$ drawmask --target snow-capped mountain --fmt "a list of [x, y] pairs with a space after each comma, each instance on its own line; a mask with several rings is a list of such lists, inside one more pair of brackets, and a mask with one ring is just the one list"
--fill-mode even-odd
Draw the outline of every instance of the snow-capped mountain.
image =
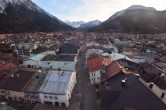
[[101, 24], [101, 21], [97, 20], [93, 20], [95, 21], [90, 21], [81, 25], [80, 25], [79, 29], [87, 30], [93, 27], [97, 26]]
[[69, 20], [65, 21], [65, 23], [75, 28], [79, 28], [82, 24], [86, 24], [85, 23], [84, 21], [67, 21]]
[[65, 23], [75, 28], [79, 29], [83, 29], [84, 30], [85, 29], [86, 30], [92, 27], [93, 27], [97, 26], [101, 24], [101, 21], [97, 20], [92, 21], [87, 22], [81, 21], [75, 21], [71, 22], [69, 21], [65, 21]]
[[50, 31], [58, 31], [63, 30], [74, 29], [54, 16], [46, 12], [41, 8], [35, 4], [30, 0], [0, 0], [0, 33], [9, 33], [28, 32], [32, 32], [41, 31], [45, 32]]

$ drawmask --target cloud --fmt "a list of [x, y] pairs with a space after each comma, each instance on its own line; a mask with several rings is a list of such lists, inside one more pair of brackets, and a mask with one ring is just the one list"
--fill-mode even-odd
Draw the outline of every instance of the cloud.
[[114, 1], [106, 0], [83, 0], [83, 4], [79, 7], [76, 7], [74, 11], [71, 11], [72, 18], [69, 18], [74, 20], [76, 19], [85, 20], [87, 21], [97, 19], [103, 20], [109, 17], [110, 15], [108, 14], [112, 12], [116, 10], [115, 9], [116, 6], [113, 7], [108, 5]]
[[78, 21], [82, 20], [84, 21], [88, 21], [96, 19], [103, 21], [107, 19], [116, 12], [126, 8], [132, 5], [142, 5], [150, 7], [153, 7], [159, 10], [164, 10], [165, 9], [166, 0], [31, 0], [33, 1], [37, 4], [43, 8], [47, 11], [54, 15], [62, 20]]

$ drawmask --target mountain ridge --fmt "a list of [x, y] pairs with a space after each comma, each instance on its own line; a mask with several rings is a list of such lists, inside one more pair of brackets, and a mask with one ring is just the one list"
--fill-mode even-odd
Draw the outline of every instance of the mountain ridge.
[[30, 0], [0, 0], [0, 33], [15, 33], [34, 32], [48, 32], [66, 30], [72, 30], [73, 28], [60, 20], [56, 17], [52, 15], [45, 11]]
[[[150, 7], [146, 8], [147, 7], [142, 6], [143, 8], [132, 9], [134, 8], [132, 6], [124, 10], [120, 11], [111, 16], [111, 17], [98, 26], [93, 28], [89, 29], [89, 31], [96, 31], [103, 32], [101, 31], [108, 32], [117, 32], [142, 33], [148, 33], [152, 34], [157, 33], [162, 33], [166, 32], [166, 20], [165, 22], [166, 16], [166, 11], [158, 11], [155, 9]], [[120, 12], [122, 13], [118, 14], [116, 14]]]
[[101, 22], [102, 21], [96, 20], [92, 20], [87, 22], [81, 21], [69, 21], [67, 20], [64, 22], [71, 26], [75, 28], [83, 30], [87, 30], [93, 27], [98, 26]]

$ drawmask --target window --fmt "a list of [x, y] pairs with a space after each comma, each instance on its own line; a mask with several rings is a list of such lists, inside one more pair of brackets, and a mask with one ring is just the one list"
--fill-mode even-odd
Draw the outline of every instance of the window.
[[44, 97], [45, 98], [47, 98], [46, 94]]
[[49, 96], [50, 99], [52, 99], [52, 96]]
[[58, 97], [54, 97], [54, 99], [58, 99]]

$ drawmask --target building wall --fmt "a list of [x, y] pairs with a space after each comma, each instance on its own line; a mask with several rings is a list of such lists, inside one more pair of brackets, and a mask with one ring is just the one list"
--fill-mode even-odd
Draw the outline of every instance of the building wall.
[[23, 62], [23, 66], [25, 67], [29, 67], [30, 66], [34, 68], [38, 68], [39, 63], [40, 62], [31, 60], [27, 60]]
[[91, 84], [99, 84], [100, 83], [101, 75], [100, 71], [102, 70], [97, 70], [99, 71], [91, 72], [89, 74], [89, 78], [91, 82]]
[[70, 62], [72, 61], [41, 61], [39, 62], [38, 63], [39, 67], [46, 69], [45, 68], [49, 69], [47, 68], [56, 69], [61, 68], [61, 70], [66, 71], [75, 71], [76, 67], [75, 68], [76, 64], [76, 61]]
[[63, 94], [59, 95], [61, 94], [57, 95], [59, 94], [53, 94], [43, 93], [39, 93], [39, 98], [41, 103], [44, 104], [48, 102], [54, 105], [55, 105], [57, 102], [60, 107], [62, 104], [65, 104], [66, 107], [70, 106], [69, 105], [69, 101], [71, 98], [73, 90], [77, 82], [76, 79], [76, 72], [73, 72], [71, 79], [69, 83], [69, 87], [66, 93], [67, 94], [61, 95]]
[[[16, 91], [5, 90], [1, 89], [0, 92], [0, 96], [3, 96], [7, 99], [11, 99], [17, 101], [22, 101], [24, 98], [24, 92]], [[2, 92], [3, 90], [3, 94]]]

